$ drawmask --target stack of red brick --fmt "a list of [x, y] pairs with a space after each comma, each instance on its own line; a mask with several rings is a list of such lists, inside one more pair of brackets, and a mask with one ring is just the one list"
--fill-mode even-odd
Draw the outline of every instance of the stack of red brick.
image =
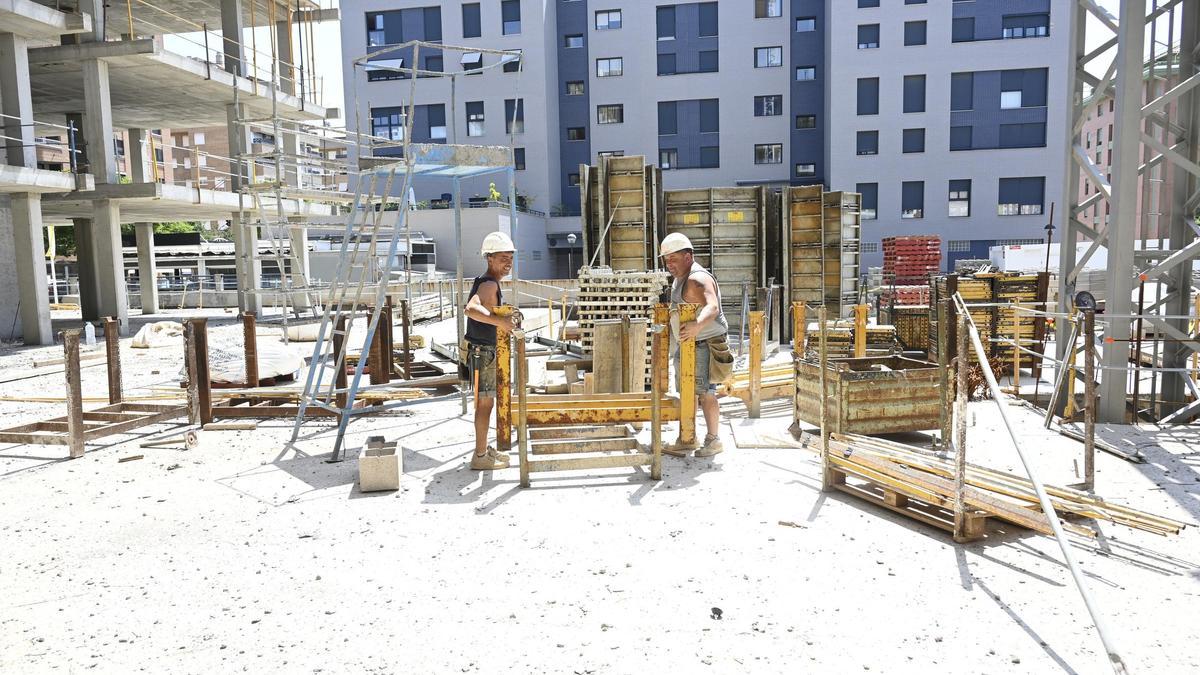
[[928, 284], [929, 275], [940, 271], [941, 263], [941, 244], [940, 237], [933, 235], [916, 235], [910, 236], [887, 237], [883, 239], [884, 267], [884, 284]]

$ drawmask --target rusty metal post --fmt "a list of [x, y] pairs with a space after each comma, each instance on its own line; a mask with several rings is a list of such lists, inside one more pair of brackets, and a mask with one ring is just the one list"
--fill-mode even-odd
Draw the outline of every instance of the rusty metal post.
[[825, 305], [821, 305], [818, 310], [819, 348], [818, 356], [819, 376], [818, 380], [820, 405], [819, 420], [821, 442], [820, 447], [820, 460], [822, 480], [822, 491], [830, 491], [836, 483], [829, 453], [829, 431], [828, 408], [829, 404], [827, 367], [828, 363], [827, 318], [827, 309]]
[[940, 444], [943, 449], [948, 448], [950, 444], [952, 431], [952, 412], [953, 390], [951, 384], [948, 321], [950, 321], [951, 311], [950, 299], [943, 299], [938, 301], [937, 308], [937, 355], [939, 371], [939, 388], [942, 401], [940, 408], [940, 427], [941, 433]]
[[[386, 375], [386, 382], [390, 382], [395, 372], [393, 309], [392, 298], [387, 296], [378, 325], [382, 326], [380, 352]], [[404, 374], [407, 375], [407, 369]]]
[[74, 458], [82, 457], [85, 451], [84, 444], [85, 427], [83, 417], [83, 406], [81, 384], [79, 350], [81, 329], [63, 330], [64, 347], [67, 418], [69, 441], [69, 457]]
[[855, 358], [862, 358], [866, 356], [866, 342], [868, 305], [862, 304], [854, 305], [854, 332], [853, 336], [854, 341], [853, 346]]
[[[695, 387], [696, 354], [695, 339], [679, 340], [680, 358], [679, 374], [680, 420], [679, 445], [683, 447], [693, 447], [697, 445], [696, 428], [697, 393]], [[679, 305], [680, 325], [695, 321], [697, 310], [696, 304], [685, 303]]]
[[184, 347], [185, 367], [187, 379], [187, 398], [188, 422], [192, 425], [200, 425], [200, 410], [198, 376], [198, 360], [195, 341], [195, 328], [191, 321], [185, 321], [184, 326]]
[[749, 312], [750, 328], [749, 384], [749, 418], [759, 418], [761, 414], [762, 362], [763, 354], [764, 311], [753, 311]]
[[411, 379], [411, 370], [413, 361], [411, 353], [410, 338], [410, 327], [411, 317], [409, 301], [406, 299], [401, 299], [400, 303], [401, 315], [401, 327], [403, 372], [405, 379]]
[[660, 392], [665, 392], [669, 390], [669, 375], [668, 358], [670, 347], [670, 337], [669, 333], [670, 311], [669, 306], [664, 303], [656, 303], [653, 312], [653, 323], [668, 327], [663, 330], [654, 334], [652, 344], [652, 349], [657, 347], [663, 356], [662, 367], [654, 370], [650, 377], [657, 380]]
[[[497, 327], [496, 362], [496, 399], [495, 403], [496, 447], [499, 452], [507, 452], [511, 450], [512, 390], [512, 371], [511, 332]], [[493, 314], [500, 317], [512, 317], [514, 307], [505, 305], [492, 310]]]
[[1013, 370], [1012, 381], [1012, 394], [1019, 397], [1020, 393], [1020, 374], [1021, 356], [1020, 347], [1021, 341], [1020, 337], [1021, 333], [1020, 311], [1021, 305], [1018, 301], [1009, 305], [1013, 315], [1012, 325], [1013, 333], [1013, 351], [1012, 366]]
[[113, 317], [104, 317], [103, 322], [106, 352], [106, 358], [108, 393], [108, 399], [110, 404], [120, 403], [123, 399], [122, 390], [122, 375], [119, 340], [119, 322]]
[[382, 320], [383, 316], [382, 307], [371, 310], [380, 315], [375, 328], [375, 333], [368, 352], [360, 354], [359, 359], [367, 359], [367, 366], [369, 370], [369, 384], [384, 384], [389, 381], [388, 374], [384, 372], [385, 366], [382, 351], [385, 340], [384, 335], [385, 331]]
[[527, 489], [530, 485], [529, 444], [527, 419], [528, 415], [527, 397], [528, 367], [525, 355], [525, 342], [523, 330], [517, 330], [512, 333], [516, 358], [516, 381], [518, 402], [517, 407], [517, 433], [520, 474], [520, 486]]
[[807, 326], [807, 305], [803, 302], [792, 302], [793, 318], [793, 351], [802, 356], [806, 336]]
[[1082, 311], [1084, 326], [1084, 374], [1085, 388], [1084, 421], [1084, 488], [1090, 491], [1094, 489], [1095, 483], [1095, 429], [1097, 398], [1097, 389], [1094, 368], [1095, 346], [1095, 309], [1086, 309]]
[[259, 375], [256, 327], [256, 315], [252, 312], [246, 312], [242, 313], [244, 357], [245, 387], [254, 388], [258, 387], [261, 379]]
[[651, 448], [653, 456], [650, 475], [652, 480], [661, 480], [662, 454], [661, 419], [662, 387], [658, 372], [667, 370], [663, 345], [663, 341], [659, 339], [659, 335], [665, 335], [667, 327], [663, 324], [656, 321], [651, 327], [653, 337], [651, 344], [651, 371]]
[[968, 540], [966, 506], [964, 497], [965, 483], [966, 420], [968, 395], [967, 386], [967, 376], [971, 359], [967, 344], [968, 332], [966, 315], [958, 315], [957, 322], [956, 392], [954, 416], [955, 436], [954, 442], [955, 454], [954, 532], [953, 536], [956, 541], [964, 541]]
[[213, 421], [210, 374], [207, 333], [207, 318], [194, 318], [189, 320], [193, 325], [193, 344], [196, 355], [196, 374], [200, 420], [201, 425], [207, 424]]
[[332, 357], [335, 368], [334, 381], [335, 389], [339, 392], [334, 395], [336, 407], [345, 410], [348, 401], [346, 365], [344, 352], [347, 334], [347, 316], [339, 316], [333, 335], [333, 352]]

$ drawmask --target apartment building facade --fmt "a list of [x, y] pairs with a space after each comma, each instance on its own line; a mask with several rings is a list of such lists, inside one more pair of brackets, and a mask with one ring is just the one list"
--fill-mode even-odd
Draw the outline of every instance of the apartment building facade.
[[990, 245], [1044, 242], [1051, 203], [1056, 203], [1061, 220], [1067, 105], [1066, 76], [1070, 5], [1049, 0], [984, 0], [945, 2], [902, 0], [849, 0], [832, 4], [829, 26], [830, 81], [848, 92], [830, 99], [829, 184], [832, 189], [856, 190], [863, 194], [863, 262], [866, 267], [883, 264], [879, 242], [890, 235], [939, 234], [947, 268], [958, 258], [987, 258]]
[[[642, 155], [663, 168], [665, 188], [814, 184], [865, 193], [864, 265], [880, 265], [879, 240], [895, 234], [941, 234], [949, 257], [985, 257], [991, 244], [1043, 238], [1048, 206], [1062, 186], [1065, 101], [1050, 94], [1065, 86], [1065, 37], [1070, 15], [1067, 4], [1040, 0], [982, 0], [928, 3], [917, 0], [722, 0], [691, 2], [600, 0], [499, 0], [436, 4], [426, 0], [345, 0], [341, 6], [347, 106], [367, 107], [371, 132], [392, 138], [412, 83], [393, 74], [354, 72], [350, 60], [374, 49], [415, 39], [520, 52], [522, 67], [490, 68], [458, 80], [453, 111], [447, 78], [421, 78], [416, 84], [415, 140], [508, 145], [507, 125], [517, 110], [517, 188], [538, 208], [558, 215], [579, 213], [578, 166], [605, 154]], [[480, 67], [476, 59], [432, 53], [423, 58], [421, 68], [464, 73]]]

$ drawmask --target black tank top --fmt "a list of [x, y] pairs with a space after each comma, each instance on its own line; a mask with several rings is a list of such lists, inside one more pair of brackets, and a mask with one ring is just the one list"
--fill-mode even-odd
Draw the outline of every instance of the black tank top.
[[[497, 342], [496, 336], [497, 332], [495, 326], [478, 321], [468, 317], [465, 338], [469, 343], [478, 345], [495, 346]], [[468, 300], [475, 296], [482, 284], [489, 281], [497, 284], [497, 305], [503, 305], [502, 292], [499, 282], [494, 278], [485, 274], [475, 278], [471, 289], [468, 295]]]

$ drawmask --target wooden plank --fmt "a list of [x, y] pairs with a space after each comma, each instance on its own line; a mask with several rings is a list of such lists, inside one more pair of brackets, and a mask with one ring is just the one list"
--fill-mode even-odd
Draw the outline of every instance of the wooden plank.
[[623, 324], [620, 319], [600, 319], [594, 323], [595, 339], [593, 350], [593, 391], [597, 393], [615, 393], [624, 391], [622, 378], [623, 364], [623, 351], [624, 340], [622, 332]]
[[213, 422], [203, 426], [202, 429], [206, 431], [231, 430], [257, 430], [258, 422]]
[[119, 403], [122, 399], [122, 377], [119, 342], [119, 323], [114, 317], [105, 317], [103, 321], [107, 372], [108, 396], [110, 403]]
[[109, 425], [92, 430], [87, 431], [84, 437], [89, 441], [107, 436], [122, 433], [145, 426], [170, 420], [186, 414], [186, 406], [179, 406], [173, 409], [156, 413], [150, 413], [143, 417]]
[[6, 430], [0, 432], [0, 443], [26, 444], [47, 445], [72, 445], [70, 435], [66, 434], [31, 432], [15, 432]]
[[649, 453], [636, 453], [638, 454], [559, 459], [529, 461], [529, 473], [560, 471], [648, 466], [654, 457]]
[[244, 312], [242, 316], [243, 332], [243, 349], [245, 380], [245, 387], [250, 388], [257, 387], [260, 382], [258, 362], [258, 355], [256, 325], [256, 318], [254, 312]]

